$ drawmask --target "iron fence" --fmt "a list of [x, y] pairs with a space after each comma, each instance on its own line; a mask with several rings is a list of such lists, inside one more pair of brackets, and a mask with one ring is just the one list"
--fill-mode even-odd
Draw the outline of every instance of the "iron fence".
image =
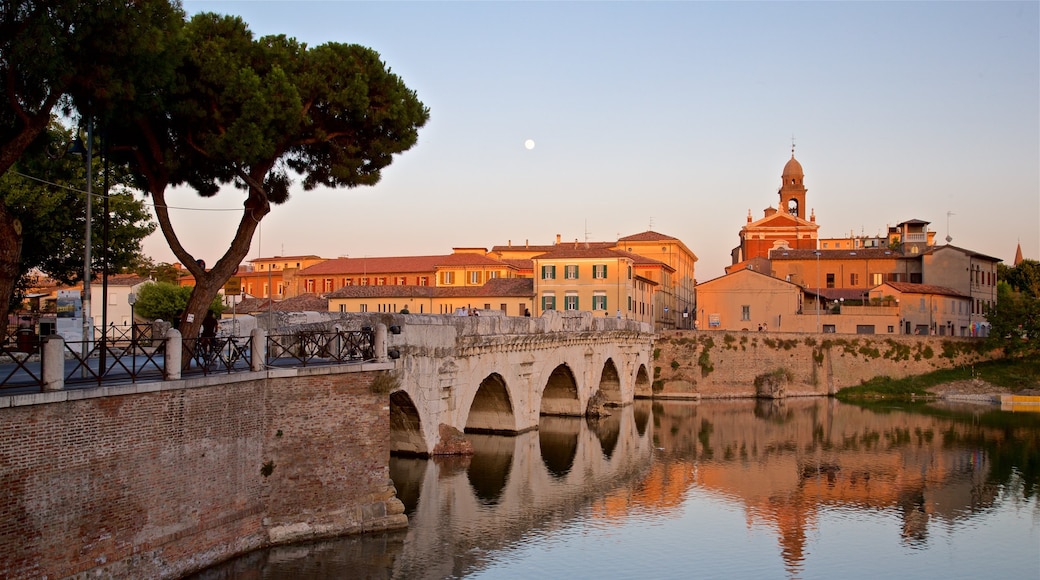
[[[153, 340], [150, 325], [139, 325], [138, 329], [130, 328], [127, 334], [102, 340], [65, 342], [62, 354], [62, 374], [66, 385], [73, 386], [131, 383], [143, 380], [162, 380], [166, 373], [168, 340]], [[375, 359], [373, 330], [367, 327], [357, 331], [301, 331], [266, 336], [265, 355], [259, 363], [266, 367], [286, 367], [359, 362]], [[254, 346], [253, 337], [225, 337], [186, 339], [181, 342], [182, 376], [251, 371]], [[20, 393], [42, 390], [45, 348], [28, 353], [9, 346], [0, 346], [0, 391], [18, 389]]]
[[269, 335], [267, 341], [267, 365], [272, 366], [283, 366], [286, 362], [291, 365], [326, 364], [348, 362], [356, 362], [374, 359], [374, 334], [370, 328], [366, 327], [359, 331], [337, 331], [331, 332], [309, 331], [299, 331], [289, 334]]

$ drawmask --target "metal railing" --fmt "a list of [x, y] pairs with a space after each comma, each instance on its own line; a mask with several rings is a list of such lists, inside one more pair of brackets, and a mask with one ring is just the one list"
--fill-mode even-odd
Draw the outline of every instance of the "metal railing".
[[[369, 326], [357, 331], [301, 331], [266, 336], [262, 334], [244, 337], [226, 336], [209, 338], [153, 340], [151, 332], [130, 332], [119, 340], [77, 341], [61, 341], [61, 349], [40, 348], [32, 352], [24, 352], [9, 346], [0, 346], [0, 391], [34, 392], [42, 390], [47, 379], [43, 368], [53, 366], [60, 368], [63, 385], [74, 386], [131, 383], [143, 380], [156, 381], [173, 375], [167, 367], [170, 358], [179, 358], [181, 362], [177, 375], [184, 376], [242, 372], [272, 367], [288, 368], [300, 366], [362, 362], [376, 359], [375, 334]], [[265, 337], [260, 352], [254, 356], [256, 336]], [[170, 347], [180, 349], [180, 357], [168, 357]], [[60, 357], [60, 363], [49, 360]]]
[[341, 331], [327, 332], [299, 331], [293, 333], [267, 336], [267, 365], [276, 366], [283, 361], [304, 366], [311, 364], [324, 364], [365, 361], [374, 359], [374, 333], [367, 327], [359, 331]]

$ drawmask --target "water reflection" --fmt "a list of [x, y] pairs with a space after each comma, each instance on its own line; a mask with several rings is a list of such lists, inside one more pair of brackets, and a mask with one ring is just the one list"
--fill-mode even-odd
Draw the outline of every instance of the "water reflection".
[[[279, 577], [448, 578], [520, 568], [526, 574], [618, 577], [626, 564], [648, 576], [676, 577], [676, 571], [697, 569], [707, 577], [740, 575], [866, 578], [885, 570], [903, 575], [1036, 577], [1040, 570], [1036, 552], [1040, 514], [1036, 498], [1040, 481], [1040, 413], [1015, 415], [988, 408], [858, 408], [823, 398], [785, 401], [639, 402], [598, 420], [546, 417], [538, 430], [517, 436], [470, 435], [476, 453], [470, 458], [392, 458], [390, 471], [411, 521], [407, 531], [271, 549], [205, 573], [204, 578]], [[835, 543], [833, 529], [861, 530], [853, 542]], [[775, 550], [756, 544], [763, 530]], [[690, 549], [718, 543], [723, 549]], [[1007, 542], [1001, 533], [1019, 534]]]

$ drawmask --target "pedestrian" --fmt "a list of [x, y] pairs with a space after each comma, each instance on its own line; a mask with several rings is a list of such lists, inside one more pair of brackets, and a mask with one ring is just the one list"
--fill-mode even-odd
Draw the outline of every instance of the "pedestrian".
[[204, 318], [202, 322], [201, 340], [202, 346], [207, 352], [212, 349], [214, 344], [218, 325], [219, 324], [212, 310], [209, 310]]

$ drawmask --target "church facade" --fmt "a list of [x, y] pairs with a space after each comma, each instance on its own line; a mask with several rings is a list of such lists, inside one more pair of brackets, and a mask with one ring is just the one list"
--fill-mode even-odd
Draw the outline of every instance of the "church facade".
[[781, 178], [782, 182], [778, 191], [779, 201], [777, 208], [767, 207], [762, 218], [754, 221], [749, 209], [746, 223], [741, 229], [739, 235], [740, 243], [732, 252], [733, 264], [739, 264], [757, 258], [768, 258], [770, 250], [783, 248], [790, 249], [806, 249], [813, 250], [817, 249], [818, 229], [814, 213], [808, 210], [806, 202], [807, 189], [804, 182], [804, 173], [802, 165], [795, 159], [793, 149], [791, 158], [784, 166]]

